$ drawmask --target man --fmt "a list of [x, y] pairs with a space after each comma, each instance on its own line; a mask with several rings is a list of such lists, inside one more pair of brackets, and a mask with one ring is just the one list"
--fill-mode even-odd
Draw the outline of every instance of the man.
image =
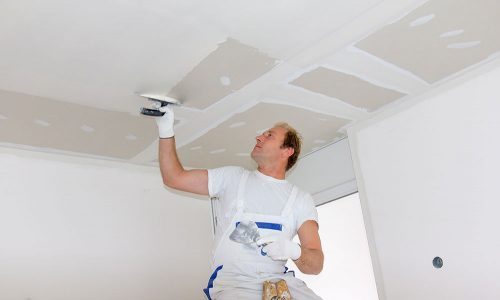
[[[285, 279], [293, 299], [300, 300], [321, 299], [291, 272], [287, 272], [285, 265], [288, 259], [292, 259], [298, 268], [305, 274], [317, 274], [321, 272], [324, 259], [318, 232], [317, 211], [310, 195], [301, 191], [285, 180], [285, 173], [296, 163], [300, 150], [300, 138], [296, 131], [285, 123], [280, 123], [256, 137], [256, 144], [251, 153], [259, 168], [252, 172], [239, 167], [226, 167], [208, 170], [184, 170], [177, 156], [173, 129], [174, 119], [173, 110], [163, 106], [164, 116], [156, 119], [159, 130], [159, 159], [161, 172], [164, 184], [174, 189], [218, 198], [216, 212], [218, 218], [213, 255], [213, 273], [204, 292], [208, 299], [224, 300], [229, 299], [255, 300], [262, 298], [263, 281]], [[229, 239], [229, 235], [239, 223], [253, 221], [258, 225], [260, 237], [255, 243], [248, 245], [237, 243]], [[299, 237], [300, 245], [291, 240], [297, 233]]]

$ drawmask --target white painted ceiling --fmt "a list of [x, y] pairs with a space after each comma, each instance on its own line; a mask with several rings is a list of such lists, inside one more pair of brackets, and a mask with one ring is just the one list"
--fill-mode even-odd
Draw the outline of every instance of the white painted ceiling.
[[143, 93], [174, 96], [184, 103], [175, 109], [177, 121], [175, 131], [181, 160], [189, 167], [213, 167], [229, 164], [252, 166], [248, 154], [257, 133], [279, 121], [285, 121], [296, 127], [304, 137], [304, 155], [345, 136], [345, 128], [382, 110], [435, 87], [449, 79], [496, 58], [500, 49], [500, 2], [495, 0], [452, 0], [254, 1], [158, 1], [120, 1], [4, 0], [0, 5], [0, 146], [13, 147], [155, 165], [157, 154], [157, 131], [153, 120], [139, 115], [139, 108], [148, 103], [136, 94]]

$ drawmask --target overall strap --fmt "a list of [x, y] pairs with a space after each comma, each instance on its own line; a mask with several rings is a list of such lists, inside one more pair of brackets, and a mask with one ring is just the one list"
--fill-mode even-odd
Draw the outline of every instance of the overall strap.
[[297, 187], [294, 185], [291, 192], [286, 204], [283, 209], [281, 216], [285, 217], [291, 215], [291, 211], [297, 197], [298, 191], [299, 191]]
[[246, 169], [241, 177], [238, 188], [237, 199], [236, 198], [237, 204], [237, 212], [241, 213], [243, 212], [244, 204], [244, 194], [246, 186], [246, 183], [249, 176], [250, 171], [249, 173]]

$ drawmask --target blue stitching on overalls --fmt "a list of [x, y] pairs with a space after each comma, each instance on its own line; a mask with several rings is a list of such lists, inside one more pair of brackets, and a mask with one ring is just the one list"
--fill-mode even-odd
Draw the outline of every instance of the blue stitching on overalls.
[[217, 276], [218, 271], [220, 271], [223, 267], [223, 265], [217, 267], [215, 271], [212, 274], [208, 282], [207, 287], [208, 288], [203, 289], [204, 293], [205, 293], [209, 300], [212, 300], [209, 293], [209, 289], [212, 288], [213, 288], [213, 283]]

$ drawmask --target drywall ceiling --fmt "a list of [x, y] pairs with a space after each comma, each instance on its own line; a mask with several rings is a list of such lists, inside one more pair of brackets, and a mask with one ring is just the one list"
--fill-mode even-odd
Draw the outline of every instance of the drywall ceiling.
[[229, 164], [243, 166], [249, 168], [255, 167], [250, 157], [250, 153], [255, 143], [255, 139], [251, 138], [257, 136], [267, 129], [273, 127], [277, 120], [291, 119], [295, 121], [293, 126], [300, 132], [308, 132], [303, 138], [303, 146], [302, 150], [306, 153], [310, 152], [341, 136], [338, 129], [347, 124], [349, 120], [281, 104], [260, 103], [251, 108], [235, 115], [208, 132], [201, 137], [179, 148], [179, 154], [185, 164], [202, 168], [216, 168], [222, 159]]
[[467, 0], [442, 0], [440, 1], [430, 1], [416, 9], [400, 20], [387, 26], [359, 42], [356, 46], [385, 60], [408, 70], [418, 76], [431, 83], [444, 78], [471, 65], [479, 62], [498, 52], [500, 48], [500, 41], [498, 28], [500, 13], [500, 1], [490, 0], [471, 1]]
[[138, 115], [139, 108], [148, 102], [137, 95], [143, 93], [173, 96], [185, 104], [174, 108], [176, 115], [176, 139], [181, 159], [187, 167], [215, 167], [229, 164], [253, 167], [248, 155], [259, 132], [280, 121], [285, 121], [298, 128], [304, 138], [304, 155], [345, 136], [345, 129], [360, 120], [435, 87], [450, 78], [497, 58], [500, 47], [500, 5], [497, 0], [459, 1], [432, 0], [280, 1], [108, 1], [69, 2], [60, 0], [6, 0], [0, 6], [0, 146], [13, 147], [153, 165], [157, 164], [157, 133], [153, 119]]

